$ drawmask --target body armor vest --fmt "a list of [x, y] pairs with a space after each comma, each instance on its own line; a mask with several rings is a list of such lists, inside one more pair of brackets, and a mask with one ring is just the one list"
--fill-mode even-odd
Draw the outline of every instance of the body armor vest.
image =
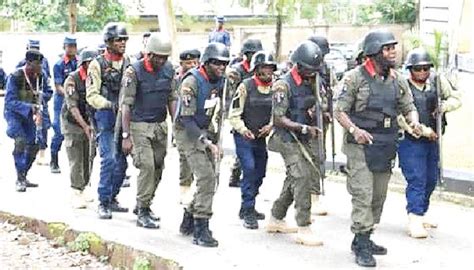
[[[79, 97], [77, 106], [82, 117], [89, 125], [89, 121], [90, 107], [86, 101], [86, 90], [85, 81], [81, 80], [79, 73], [79, 70], [77, 70], [70, 74], [74, 81], [75, 89]], [[66, 118], [70, 123], [78, 125], [77, 121], [76, 120], [70, 111], [67, 111], [66, 114]], [[67, 110], [67, 108], [66, 104], [64, 104], [62, 109]]]
[[[383, 81], [375, 79], [368, 74], [364, 67], [359, 67], [360, 72], [369, 83], [370, 93], [366, 108], [362, 111], [357, 112], [353, 110], [349, 113], [349, 117], [356, 126], [369, 132], [373, 137], [373, 144], [364, 144], [364, 150], [366, 162], [369, 169], [373, 172], [381, 173], [390, 171], [393, 165], [393, 161], [396, 155], [398, 134], [397, 115], [397, 103], [399, 96], [399, 87], [396, 79], [390, 78]], [[348, 142], [353, 143], [357, 143], [352, 135], [348, 135]]]
[[[17, 83], [18, 95], [19, 100], [25, 102], [35, 104], [39, 103], [38, 102], [38, 95], [34, 92], [35, 90], [30, 88], [26, 80], [25, 75], [22, 69], [17, 69], [11, 76], [15, 77]], [[31, 81], [34, 85], [34, 87], [36, 86], [35, 81]], [[40, 78], [37, 79], [41, 79], [41, 76]], [[39, 86], [42, 87], [42, 85]], [[36, 89], [39, 90], [41, 89]]]
[[153, 71], [152, 73], [146, 71], [144, 67], [144, 60], [140, 60], [132, 65], [136, 75], [137, 81], [137, 88], [135, 100], [135, 103], [132, 110], [131, 120], [134, 122], [146, 122], [150, 123], [155, 122], [161, 122], [167, 119], [167, 111], [168, 99], [171, 92], [171, 84], [173, 79], [174, 73], [171, 63], [167, 62], [157, 71]]
[[[289, 86], [289, 107], [286, 115], [291, 121], [299, 123], [305, 125], [315, 125], [315, 123], [308, 114], [307, 111], [316, 104], [316, 99], [312, 87], [304, 81], [299, 87], [295, 82], [290, 72], [281, 77]], [[276, 128], [276, 131], [281, 135], [283, 140], [288, 142], [289, 141], [294, 142], [294, 138], [289, 133], [286, 129]], [[299, 133], [295, 134], [301, 142], [307, 142], [309, 138], [308, 134], [303, 134]]]
[[[437, 102], [437, 80], [439, 79], [433, 72], [430, 76], [430, 90], [420, 90], [409, 81], [408, 81], [414, 100], [415, 105], [417, 109], [419, 116], [419, 122], [424, 125], [431, 128], [437, 133], [436, 117], [431, 114], [436, 110], [438, 105]], [[443, 114], [442, 121], [442, 132], [444, 133], [446, 122], [445, 114]], [[405, 136], [416, 140], [413, 136], [406, 132], [405, 131]], [[428, 141], [428, 138], [422, 137], [418, 140]]]
[[185, 75], [183, 79], [190, 75], [194, 76], [196, 78], [198, 86], [198, 90], [196, 103], [196, 112], [194, 118], [197, 125], [200, 129], [208, 129], [210, 124], [212, 115], [207, 115], [204, 107], [206, 99], [210, 97], [212, 90], [217, 89], [218, 95], [221, 96], [223, 91], [224, 83], [225, 82], [224, 78], [220, 78], [217, 82], [213, 83], [204, 78], [197, 68], [193, 68]]
[[249, 78], [243, 81], [243, 83], [247, 90], [247, 95], [244, 108], [242, 117], [246, 127], [251, 130], [253, 134], [257, 135], [259, 130], [270, 122], [271, 115], [272, 111], [272, 93], [270, 92], [266, 94], [259, 92], [256, 84], [254, 78]]
[[104, 55], [100, 55], [97, 59], [100, 65], [101, 71], [101, 77], [102, 83], [100, 91], [102, 96], [103, 96], [114, 104], [114, 106], [118, 104], [119, 94], [120, 91], [122, 78], [124, 71], [129, 65], [129, 61], [128, 57], [123, 57], [122, 68], [119, 70], [113, 68], [112, 63], [105, 59]]

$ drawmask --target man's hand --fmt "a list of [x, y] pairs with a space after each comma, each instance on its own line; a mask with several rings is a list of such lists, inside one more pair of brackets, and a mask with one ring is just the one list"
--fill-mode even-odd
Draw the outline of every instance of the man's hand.
[[416, 122], [412, 122], [411, 124], [410, 122], [410, 126], [412, 129], [414, 134], [419, 137], [423, 134], [422, 125], [421, 127], [420, 123]]
[[36, 126], [41, 126], [42, 122], [42, 117], [41, 112], [38, 111], [33, 114], [33, 119], [35, 123]]
[[357, 127], [353, 133], [353, 135], [358, 144], [372, 144], [373, 140], [373, 136], [370, 133], [363, 129], [358, 128]]
[[318, 137], [318, 136], [322, 135], [322, 130], [319, 128], [315, 126], [307, 126], [308, 134], [309, 134], [312, 139], [313, 137], [313, 139]]
[[132, 142], [130, 137], [127, 138], [122, 140], [122, 150], [125, 155], [127, 155], [131, 153], [133, 146]]
[[212, 154], [214, 159], [216, 160], [222, 157], [223, 153], [222, 152], [216, 144], [212, 144], [212, 143], [208, 145], [209, 148]]
[[92, 131], [91, 127], [87, 125], [88, 126], [83, 127], [83, 130], [87, 137], [89, 141], [91, 140], [92, 136]]
[[272, 125], [269, 124], [264, 126], [259, 130], [259, 133], [257, 137], [259, 138], [263, 138], [269, 135], [272, 129]]
[[249, 130], [247, 130], [243, 133], [243, 137], [247, 140], [254, 140], [255, 138], [254, 134]]
[[323, 112], [323, 118], [324, 122], [331, 123], [333, 122], [333, 120], [330, 113], [329, 112], [325, 112], [324, 114]]
[[437, 133], [433, 130], [432, 129], [427, 138], [431, 141], [435, 141], [439, 138], [438, 137]]

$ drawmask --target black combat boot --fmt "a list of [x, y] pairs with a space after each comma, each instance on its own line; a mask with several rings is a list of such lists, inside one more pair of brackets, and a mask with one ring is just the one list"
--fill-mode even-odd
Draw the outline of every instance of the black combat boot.
[[25, 192], [27, 187], [26, 182], [26, 178], [24, 173], [17, 172], [16, 190], [18, 192]]
[[[254, 208], [255, 215], [257, 220], [264, 220], [266, 216], [263, 213], [259, 212], [255, 209]], [[241, 207], [239, 211], [239, 217], [240, 219], [244, 219], [244, 214], [243, 207]]]
[[39, 186], [38, 184], [30, 182], [27, 178], [26, 176], [26, 172], [25, 172], [23, 177], [25, 178], [26, 187], [29, 188], [35, 188]]
[[356, 258], [356, 262], [359, 266], [368, 267], [374, 267], [376, 266], [376, 262], [371, 250], [370, 239], [370, 233], [359, 233], [355, 235], [355, 247], [354, 251]]
[[186, 236], [193, 234], [194, 230], [194, 219], [192, 213], [188, 212], [185, 208], [184, 210], [183, 219], [181, 224], [180, 227], [180, 233]]
[[245, 208], [243, 211], [243, 226], [248, 229], [258, 229], [258, 224], [256, 216], [256, 212], [254, 208]]
[[158, 224], [152, 219], [150, 215], [149, 208], [138, 208], [138, 212], [137, 217], [138, 215], [137, 223], [136, 223], [138, 227], [142, 227], [152, 229], [158, 229], [160, 228], [159, 224]]
[[100, 219], [111, 219], [112, 217], [112, 212], [110, 208], [110, 204], [101, 202], [98, 207], [98, 214]]
[[122, 207], [119, 202], [118, 202], [116, 198], [113, 198], [110, 204], [110, 208], [112, 212], [118, 212], [125, 213], [129, 211], [130, 210], [126, 207]]
[[[160, 221], [160, 217], [154, 214], [154, 213], [149, 206], [148, 208], [147, 206], [147, 209], [149, 213], [150, 218], [154, 221], [156, 222]], [[133, 214], [138, 215], [138, 210], [139, 210], [138, 206], [135, 206], [134, 211], [133, 209]]]
[[208, 219], [200, 218], [195, 218], [194, 221], [194, 236], [193, 243], [200, 246], [207, 247], [217, 247], [218, 245], [218, 241], [212, 237], [212, 233], [209, 230], [209, 221]]
[[58, 156], [57, 152], [56, 154], [51, 153], [51, 158], [50, 167], [51, 173], [61, 173], [61, 171], [58, 162]]
[[[370, 239], [369, 238], [370, 249], [373, 255], [386, 255], [387, 253], [387, 249], [384, 247], [376, 244]], [[352, 242], [351, 247], [351, 249], [354, 253], [357, 245], [357, 237], [355, 236]]]

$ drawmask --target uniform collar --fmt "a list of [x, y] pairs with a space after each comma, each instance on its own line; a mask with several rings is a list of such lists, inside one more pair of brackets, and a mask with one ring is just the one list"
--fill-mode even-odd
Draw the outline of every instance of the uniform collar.
[[79, 76], [82, 81], [85, 81], [87, 77], [87, 70], [81, 65], [79, 68]]
[[247, 73], [250, 71], [250, 66], [249, 62], [244, 59], [244, 60], [241, 61], [241, 65], [242, 65], [244, 71]]
[[290, 71], [291, 76], [295, 82], [296, 85], [299, 86], [302, 84], [303, 80], [299, 73], [298, 72], [297, 68], [295, 65]]
[[216, 30], [214, 31], [219, 32], [224, 32], [225, 30], [223, 26], [222, 28], [218, 29], [220, 28], [216, 28]]
[[153, 73], [154, 71], [153, 67], [149, 58], [148, 55], [145, 55], [143, 59], [144, 69], [149, 73]]
[[105, 50], [104, 55], [105, 59], [108, 61], [121, 61], [123, 59], [123, 55], [120, 55], [111, 53], [107, 50]]
[[[370, 77], [374, 78], [378, 75], [375, 69], [375, 64], [373, 60], [369, 58], [367, 58], [365, 62], [364, 61], [363, 66], [369, 75]], [[390, 75], [392, 78], [396, 78], [396, 75], [394, 69], [390, 69]]]
[[204, 67], [204, 66], [201, 65], [198, 69], [198, 72], [208, 81], [209, 81], [209, 77]]
[[63, 61], [66, 65], [67, 64], [72, 61], [74, 60], [75, 61], [77, 60], [77, 56], [71, 57], [65, 54], [63, 56]]
[[252, 77], [258, 87], [259, 86], [267, 87], [272, 85], [272, 81], [268, 82], [264, 82], [259, 79], [258, 76], [254, 75], [252, 76], [254, 77]]

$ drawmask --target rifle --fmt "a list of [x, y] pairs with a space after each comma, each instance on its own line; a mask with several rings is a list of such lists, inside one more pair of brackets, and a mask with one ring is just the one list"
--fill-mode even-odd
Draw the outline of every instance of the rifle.
[[436, 130], [438, 139], [437, 140], [439, 152], [438, 155], [439, 155], [438, 166], [438, 184], [441, 186], [445, 185], [444, 184], [442, 156], [442, 130], [443, 114], [441, 111], [441, 86], [440, 81], [439, 74], [436, 74], [436, 78], [437, 105], [436, 126]]
[[[321, 186], [321, 194], [324, 195], [324, 180], [326, 176], [324, 147], [324, 137], [322, 132], [318, 137], [318, 151], [319, 167]], [[320, 85], [319, 82], [319, 73], [317, 73], [315, 81], [315, 96], [316, 100], [315, 105], [315, 113], [317, 118], [316, 121], [316, 126], [324, 133], [323, 115], [322, 106], [322, 100], [318, 90]]]
[[[41, 119], [40, 124], [36, 125], [36, 129], [35, 134], [36, 134], [35, 139], [35, 144], [39, 144], [44, 140], [43, 135], [43, 118], [42, 120], [44, 107], [43, 104], [43, 86], [42, 84], [40, 88], [40, 77], [38, 76], [36, 80], [36, 84], [37, 102], [36, 106], [37, 105], [39, 109], [39, 114], [41, 115]], [[26, 74], [25, 72], [25, 77], [29, 80]]]
[[[226, 104], [227, 86], [228, 84], [227, 77], [224, 81], [223, 91], [222, 92], [222, 96], [220, 97], [220, 101], [219, 122], [217, 131], [218, 133], [218, 145], [219, 151], [221, 151], [223, 143], [223, 135], [224, 133], [222, 129], [223, 127], [224, 119], [226, 112]], [[219, 184], [220, 174], [220, 164], [222, 159], [220, 153], [219, 154], [215, 160], [216, 185], [216, 191], [217, 189]]]
[[331, 86], [331, 79], [332, 72], [329, 72], [329, 82], [327, 82], [326, 90], [327, 92], [328, 104], [328, 108], [329, 110], [332, 123], [330, 123], [331, 127], [331, 141], [332, 161], [332, 168], [334, 172], [335, 170], [335, 158], [336, 154], [335, 147], [335, 129], [334, 122], [335, 124], [334, 118], [333, 97], [333, 90]]
[[96, 133], [94, 120], [93, 119], [91, 115], [89, 121], [90, 123], [91, 131], [89, 143], [89, 155], [88, 159], [89, 165], [89, 174], [91, 177], [92, 173], [94, 159], [96, 155], [96, 146], [95, 133]]

